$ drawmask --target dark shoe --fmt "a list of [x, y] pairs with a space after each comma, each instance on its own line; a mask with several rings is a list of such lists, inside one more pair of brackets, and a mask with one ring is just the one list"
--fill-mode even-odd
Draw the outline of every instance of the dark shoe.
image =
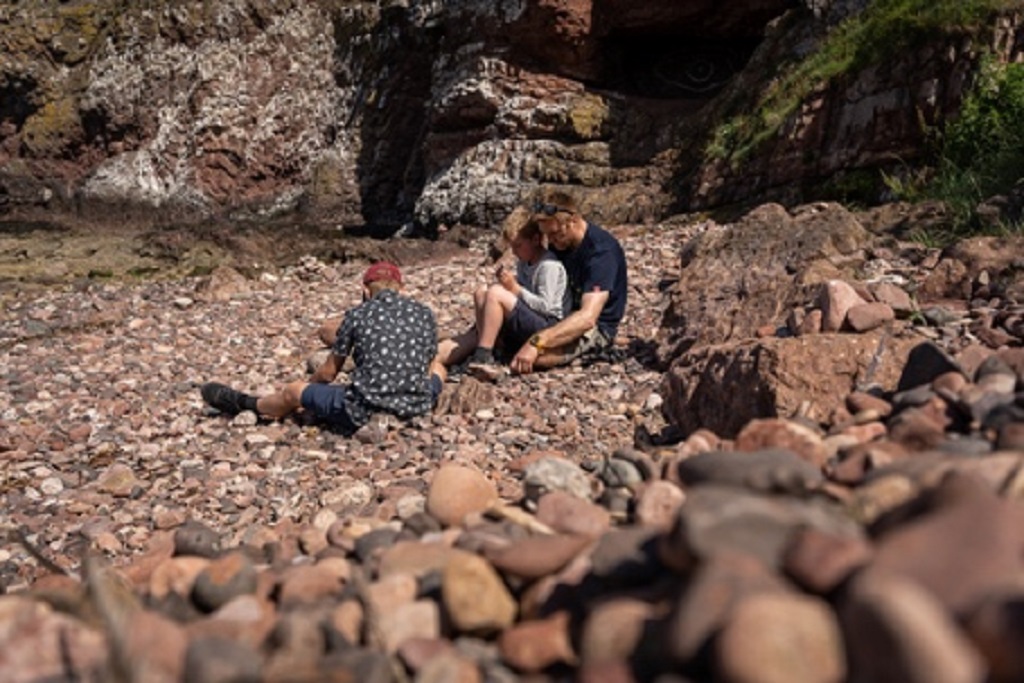
[[495, 364], [495, 359], [493, 349], [484, 349], [480, 347], [476, 347], [466, 363], [471, 364]]
[[201, 396], [207, 404], [221, 412], [230, 415], [235, 415], [246, 410], [243, 401], [246, 395], [225, 385], [217, 383], [207, 383], [201, 386]]

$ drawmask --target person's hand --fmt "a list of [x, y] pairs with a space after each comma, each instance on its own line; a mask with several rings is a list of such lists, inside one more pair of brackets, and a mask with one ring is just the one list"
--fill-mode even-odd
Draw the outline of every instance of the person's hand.
[[507, 290], [513, 294], [518, 295], [520, 287], [513, 272], [503, 267], [499, 267], [496, 276], [500, 284]]
[[510, 363], [510, 367], [512, 371], [518, 374], [530, 374], [533, 370], [534, 364], [539, 356], [539, 352], [537, 348], [527, 342], [517, 353]]

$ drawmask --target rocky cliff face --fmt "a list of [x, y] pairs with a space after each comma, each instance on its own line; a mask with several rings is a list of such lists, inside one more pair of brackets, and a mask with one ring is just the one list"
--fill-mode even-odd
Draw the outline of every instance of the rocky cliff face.
[[183, 0], [98, 3], [37, 0], [0, 7], [0, 210], [69, 209], [94, 217], [193, 220], [300, 212], [309, 219], [393, 229], [403, 224], [491, 224], [539, 183], [576, 187], [588, 212], [603, 222], [634, 222], [724, 203], [769, 198], [796, 201], [837, 173], [913, 158], [920, 146], [919, 115], [937, 121], [956, 107], [981, 46], [992, 46], [1008, 59], [1019, 53], [1015, 19], [1004, 19], [988, 34], [915, 51], [884, 71], [868, 70], [811, 96], [783, 126], [779, 135], [740, 164], [706, 154], [712, 128], [758, 91], [774, 61], [808, 50], [825, 25], [862, 3], [783, 0], [627, 3], [623, 0], [550, 0], [357, 2], [344, 0], [229, 0], [217, 3]]

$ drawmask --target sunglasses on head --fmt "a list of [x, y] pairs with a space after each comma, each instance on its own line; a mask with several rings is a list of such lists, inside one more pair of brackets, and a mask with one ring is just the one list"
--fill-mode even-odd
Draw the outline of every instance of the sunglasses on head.
[[568, 209], [559, 206], [538, 201], [533, 204], [533, 212], [536, 214], [543, 214], [547, 216], [554, 216], [557, 212], [574, 213]]

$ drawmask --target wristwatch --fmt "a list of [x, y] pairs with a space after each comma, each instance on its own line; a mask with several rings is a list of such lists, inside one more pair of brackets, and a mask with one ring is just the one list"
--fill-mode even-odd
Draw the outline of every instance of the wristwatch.
[[535, 333], [529, 338], [528, 343], [539, 351], [542, 352], [544, 349], [539, 333]]

